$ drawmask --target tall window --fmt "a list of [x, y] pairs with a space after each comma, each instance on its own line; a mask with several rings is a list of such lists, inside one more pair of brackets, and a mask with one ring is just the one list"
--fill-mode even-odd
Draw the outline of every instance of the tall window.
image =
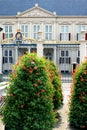
[[28, 37], [28, 25], [21, 25], [21, 31], [24, 37]]
[[61, 56], [59, 60], [60, 60], [59, 63], [62, 64], [66, 64], [64, 63], [69, 64], [70, 64], [71, 60], [70, 56], [69, 58], [69, 54], [68, 50], [65, 50], [61, 51]]
[[38, 33], [40, 29], [40, 25], [36, 24], [33, 26], [33, 33], [34, 39], [38, 39], [38, 37], [37, 33]]
[[52, 25], [45, 25], [45, 39], [48, 40], [52, 40]]
[[3, 56], [3, 63], [13, 63], [12, 50], [5, 50]]
[[5, 38], [9, 38], [13, 37], [12, 30], [12, 25], [5, 25]]
[[61, 26], [61, 34], [60, 38], [61, 36], [60, 40], [65, 40], [66, 41], [70, 40], [70, 39], [69, 26], [68, 25], [65, 25]]
[[78, 25], [78, 30], [77, 28], [78, 31], [77, 36], [77, 40], [81, 40], [81, 31], [85, 31], [85, 25]]

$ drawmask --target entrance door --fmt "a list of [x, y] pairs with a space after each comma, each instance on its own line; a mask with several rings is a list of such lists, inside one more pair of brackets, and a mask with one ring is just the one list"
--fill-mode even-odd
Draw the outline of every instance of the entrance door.
[[19, 51], [18, 55], [19, 53], [19, 57], [21, 55], [27, 54], [25, 53], [29, 51], [28, 50], [27, 48], [19, 48], [18, 52]]
[[74, 62], [72, 65], [72, 72], [74, 72], [77, 66], [76, 62], [75, 64]]

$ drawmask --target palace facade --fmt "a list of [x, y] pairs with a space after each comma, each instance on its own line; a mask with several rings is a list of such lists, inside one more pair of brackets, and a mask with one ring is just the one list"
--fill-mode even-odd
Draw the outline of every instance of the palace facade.
[[7, 73], [11, 71], [12, 70], [11, 66], [12, 64], [16, 64], [17, 61], [19, 56], [25, 54], [27, 50], [29, 53], [34, 52], [36, 52], [40, 57], [44, 56], [48, 59], [54, 61], [58, 68], [61, 73], [67, 73], [67, 74], [71, 73], [75, 69], [77, 65], [81, 63], [82, 59], [87, 55], [87, 16], [82, 16], [78, 15], [76, 16], [68, 15], [70, 16], [63, 15], [59, 15], [55, 12], [51, 12], [41, 7], [37, 4], [36, 3], [33, 7], [26, 10], [22, 12], [17, 12], [17, 14], [12, 16], [0, 15], [0, 27], [4, 29], [0, 32], [0, 73]]

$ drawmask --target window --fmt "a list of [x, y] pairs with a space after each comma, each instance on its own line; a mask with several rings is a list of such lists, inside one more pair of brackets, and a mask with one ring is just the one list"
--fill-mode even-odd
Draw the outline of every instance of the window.
[[9, 38], [13, 37], [12, 30], [12, 26], [10, 25], [5, 25], [5, 38]]
[[77, 62], [79, 65], [80, 61], [80, 51], [78, 51], [77, 58]]
[[66, 41], [70, 40], [70, 39], [69, 26], [68, 25], [65, 25], [61, 26], [61, 29], [60, 40], [65, 40]]
[[46, 59], [51, 60], [52, 60], [52, 54], [53, 53], [49, 52], [47, 53], [46, 54]]
[[28, 37], [28, 25], [21, 25], [21, 31], [24, 37]]
[[81, 40], [81, 31], [85, 31], [85, 25], [78, 25], [77, 30], [77, 40]]
[[40, 25], [36, 24], [33, 26], [33, 30], [34, 34], [33, 32], [34, 39], [38, 39], [38, 37], [37, 33], [38, 33], [40, 29]]
[[61, 51], [61, 57], [59, 58], [59, 62], [60, 64], [64, 64], [65, 63], [70, 64], [71, 60], [71, 58], [70, 58], [67, 50], [63, 51]]
[[52, 40], [52, 25], [45, 25], [45, 39], [48, 40]]
[[5, 50], [4, 53], [3, 59], [3, 63], [13, 63], [12, 50]]

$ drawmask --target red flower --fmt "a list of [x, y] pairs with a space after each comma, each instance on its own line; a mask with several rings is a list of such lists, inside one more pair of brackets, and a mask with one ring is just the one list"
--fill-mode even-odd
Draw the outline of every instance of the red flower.
[[35, 83], [34, 86], [35, 87], [37, 87], [39, 85]]
[[38, 83], [41, 83], [41, 80], [38, 80]]
[[15, 96], [12, 94], [10, 94], [10, 96]]
[[40, 97], [40, 92], [39, 93], [38, 91], [37, 96]]
[[4, 96], [3, 97], [2, 95], [1, 100], [4, 100]]
[[84, 124], [82, 127], [83, 129], [87, 127], [85, 126]]
[[42, 92], [46, 92], [43, 88]]
[[27, 67], [23, 66], [25, 67], [22, 69], [27, 70]]
[[32, 68], [31, 70], [30, 68], [29, 73], [32, 74], [33, 72]]
[[35, 65], [34, 70], [37, 70], [38, 67], [36, 66]]
[[24, 108], [24, 105], [21, 105], [21, 108]]

